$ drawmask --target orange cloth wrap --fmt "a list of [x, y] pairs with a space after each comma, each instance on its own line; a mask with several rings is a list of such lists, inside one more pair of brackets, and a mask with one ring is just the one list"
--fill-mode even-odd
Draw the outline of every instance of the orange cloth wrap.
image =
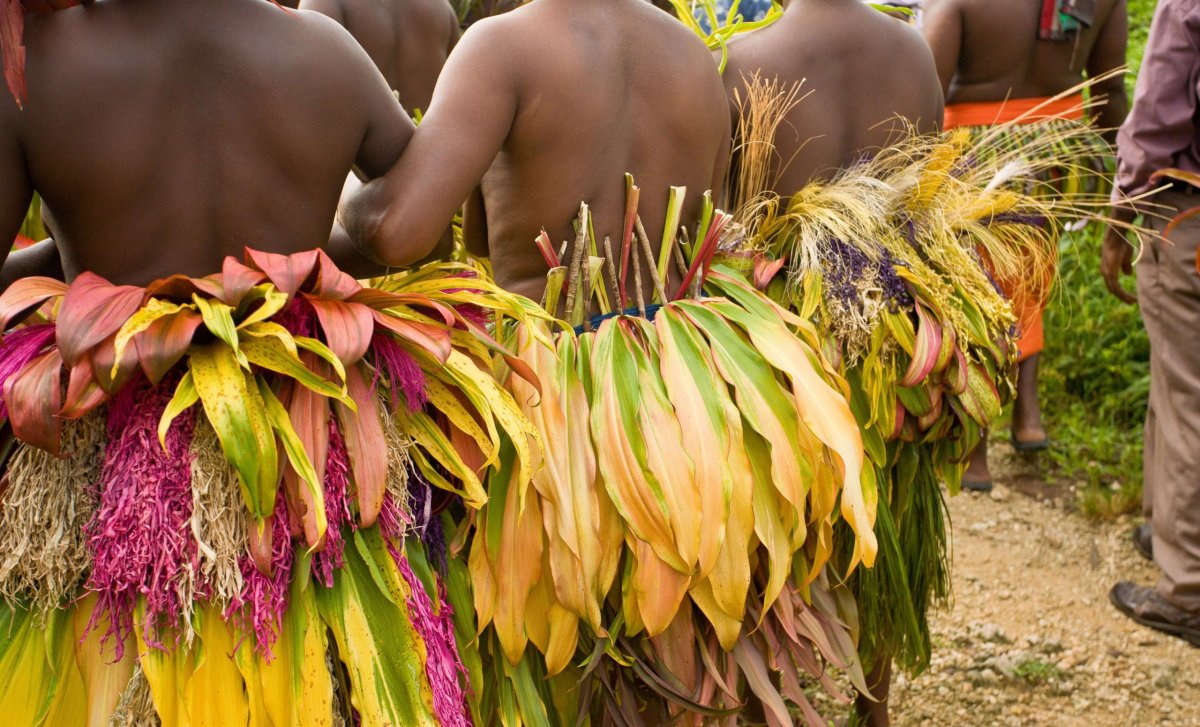
[[[950, 104], [945, 107], [944, 126], [946, 130], [962, 127], [984, 127], [1007, 123], [1030, 124], [1059, 119], [1081, 121], [1085, 118], [1085, 102], [1081, 93], [1060, 98], [1039, 97], [989, 102], [971, 102]], [[1041, 352], [1044, 347], [1043, 317], [1046, 301], [1019, 290], [1020, 286], [1005, 285], [1005, 281], [999, 281], [1001, 287], [1012, 302], [1018, 321], [1018, 349], [1020, 362]]]
[[1054, 100], [1046, 97], [1018, 99], [990, 102], [971, 102], [948, 104], [945, 109], [944, 130], [973, 126], [989, 126], [1006, 123], [1031, 124], [1053, 119], [1080, 120], [1084, 118], [1085, 103], [1081, 93]]

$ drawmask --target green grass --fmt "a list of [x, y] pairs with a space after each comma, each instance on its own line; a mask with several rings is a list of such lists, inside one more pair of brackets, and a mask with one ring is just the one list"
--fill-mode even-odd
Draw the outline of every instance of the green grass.
[[1024, 661], [1014, 669], [1014, 677], [1030, 684], [1043, 684], [1060, 677], [1064, 676], [1064, 672], [1054, 665], [1035, 658]]
[[1141, 440], [1149, 387], [1149, 344], [1137, 308], [1119, 302], [1106, 291], [1098, 271], [1098, 253], [1102, 226], [1094, 224], [1087, 229], [1062, 241], [1059, 293], [1046, 316], [1047, 344], [1041, 367], [1042, 404], [1055, 444], [1050, 456], [1061, 478], [1084, 483], [1078, 494], [1081, 510], [1092, 516], [1113, 516], [1134, 510], [1140, 501], [1142, 456]]
[[[1121, 304], [1106, 291], [1097, 269], [1102, 226], [1094, 224], [1087, 229], [1064, 239], [1061, 251], [1059, 294], [1046, 316], [1047, 346], [1041, 363], [1042, 405], [1055, 445], [1049, 456], [1058, 477], [1083, 484], [1078, 491], [1080, 510], [1094, 517], [1112, 517], [1137, 510], [1140, 504], [1142, 475], [1142, 433], [1149, 389], [1149, 345], [1137, 307]], [[1139, 68], [1156, 0], [1129, 0], [1130, 30], [1128, 62], [1134, 73]]]

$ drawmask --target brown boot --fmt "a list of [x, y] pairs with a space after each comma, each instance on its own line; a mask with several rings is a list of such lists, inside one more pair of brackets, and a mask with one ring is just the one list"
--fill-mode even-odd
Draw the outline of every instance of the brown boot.
[[1200, 612], [1188, 611], [1181, 609], [1164, 599], [1155, 589], [1141, 586], [1128, 582], [1119, 582], [1110, 591], [1110, 600], [1117, 609], [1138, 623], [1151, 628], [1183, 639], [1194, 646], [1200, 646]]
[[1153, 561], [1153, 542], [1151, 526], [1147, 523], [1136, 527], [1132, 533], [1132, 539], [1135, 550], [1147, 560]]

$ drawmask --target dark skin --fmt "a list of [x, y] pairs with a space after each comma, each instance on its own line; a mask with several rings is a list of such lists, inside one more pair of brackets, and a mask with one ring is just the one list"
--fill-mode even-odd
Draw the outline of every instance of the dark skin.
[[[1064, 41], [1040, 41], [1037, 36], [1041, 0], [994, 2], [990, 0], [926, 0], [923, 31], [933, 52], [948, 103], [983, 101], [1053, 96], [1080, 84], [1085, 74], [1092, 78], [1125, 66], [1128, 29], [1126, 0], [1097, 0], [1093, 26], [1082, 29], [1077, 38]], [[1107, 104], [1099, 111], [1098, 125], [1115, 133], [1128, 111], [1128, 100], [1123, 79], [1117, 76], [1093, 86], [1093, 94], [1107, 97]]]
[[[175, 273], [203, 275], [218, 271], [225, 256], [240, 256], [243, 246], [288, 254], [326, 244], [346, 172], [356, 165], [367, 178], [381, 175], [395, 162], [414, 129], [366, 54], [339, 25], [315, 13], [287, 12], [261, 0], [110, 0], [90, 6], [27, 19], [28, 103], [22, 112], [5, 92], [0, 101], [0, 238], [13, 239], [36, 188], [50, 212], [63, 272], [68, 280], [87, 269], [118, 283], [141, 284]], [[4, 281], [48, 267], [50, 246], [45, 242], [5, 264]], [[347, 245], [330, 251], [337, 261], [359, 275], [381, 271]], [[429, 250], [399, 245], [392, 260], [411, 263]]]
[[[1041, 3], [1030, 0], [1022, 2], [992, 2], [988, 0], [928, 0], [923, 31], [933, 50], [948, 103], [969, 102], [1053, 96], [1080, 84], [1085, 74], [1093, 79], [1125, 65], [1128, 28], [1126, 0], [1097, 0], [1093, 26], [1083, 29], [1076, 38], [1063, 41], [1042, 41], [1037, 36]], [[1022, 360], [1018, 370], [1018, 388], [1013, 413], [1013, 436], [1017, 441], [1032, 442], [1046, 439], [1037, 396], [1038, 355]], [[1115, 142], [1115, 133], [1128, 111], [1128, 100], [1123, 78], [1117, 75], [1093, 86], [1092, 95], [1108, 99], [1096, 121], [1110, 142]], [[985, 439], [972, 458], [965, 477], [980, 482], [991, 480]], [[1109, 268], [1122, 266], [1121, 258], [1106, 240], [1101, 269], [1111, 290]], [[1124, 267], [1128, 267], [1129, 250], [1126, 244]]]
[[757, 72], [766, 80], [778, 78], [785, 86], [802, 82], [800, 94], [809, 94], [793, 108], [774, 140], [781, 165], [775, 191], [791, 195], [813, 179], [829, 177], [872, 151], [892, 143], [907, 121], [923, 132], [939, 130], [943, 113], [942, 95], [930, 49], [915, 29], [856, 0], [794, 0], [786, 5], [783, 17], [772, 25], [731, 43], [724, 80], [731, 99], [735, 90], [744, 89], [744, 79]]
[[675, 20], [643, 0], [539, 0], [509, 13], [480, 21], [465, 34], [444, 69], [428, 113], [399, 163], [385, 177], [367, 184], [343, 209], [343, 220], [357, 244], [380, 263], [394, 263], [404, 252], [394, 243], [405, 239], [427, 244], [437, 239], [456, 210], [470, 196], [463, 230], [472, 254], [491, 257], [497, 282], [504, 288], [539, 300], [545, 287], [546, 265], [533, 242], [544, 225], [554, 243], [575, 238], [571, 225], [583, 200], [591, 206], [597, 238], [620, 240], [625, 201], [624, 172], [632, 173], [642, 190], [640, 213], [655, 246], [664, 223], [669, 185], [687, 185], [689, 193], [683, 219], [689, 226], [699, 218], [702, 191], [720, 188], [726, 169], [730, 133], [722, 85], [706, 46]]
[[299, 7], [322, 13], [342, 24], [364, 48], [391, 87], [397, 91], [403, 107], [411, 111], [428, 109], [437, 78], [460, 34], [457, 15], [446, 0], [302, 0]]

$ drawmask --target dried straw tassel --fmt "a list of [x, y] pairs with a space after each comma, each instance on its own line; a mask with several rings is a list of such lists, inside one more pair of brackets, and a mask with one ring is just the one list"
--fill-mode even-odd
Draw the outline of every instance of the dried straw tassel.
[[136, 666], [132, 676], [109, 722], [109, 727], [158, 727], [161, 723], [154, 708], [150, 686], [140, 666]]
[[8, 485], [0, 512], [0, 596], [9, 601], [26, 600], [35, 612], [53, 609], [72, 597], [92, 564], [84, 530], [98, 508], [96, 487], [100, 480], [106, 440], [106, 418], [103, 411], [96, 411], [79, 420], [64, 422], [62, 441], [63, 459], [28, 445], [18, 444], [7, 471]]
[[403, 433], [397, 425], [395, 417], [385, 415], [382, 420], [387, 452], [387, 474], [385, 486], [387, 492], [401, 512], [401, 518], [405, 527], [411, 527], [414, 521], [414, 517], [411, 511], [409, 484], [413, 466], [409, 450], [414, 444], [411, 437]]
[[192, 575], [211, 588], [210, 602], [221, 612], [240, 599], [244, 586], [239, 560], [247, 548], [246, 519], [236, 472], [225, 457], [215, 432], [204, 417], [198, 417], [191, 445], [191, 470], [193, 506], [190, 528], [198, 546], [199, 563], [198, 572]]

